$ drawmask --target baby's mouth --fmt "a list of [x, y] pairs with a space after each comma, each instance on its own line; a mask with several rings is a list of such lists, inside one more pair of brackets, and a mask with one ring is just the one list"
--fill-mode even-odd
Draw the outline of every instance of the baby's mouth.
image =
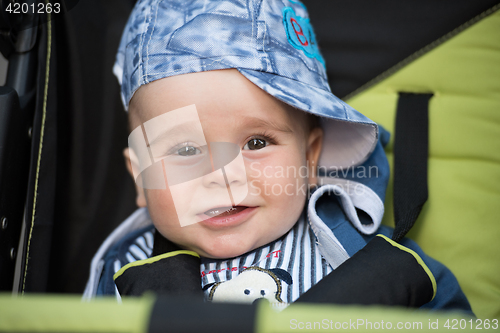
[[210, 217], [216, 217], [216, 216], [220, 217], [229, 216], [238, 213], [249, 207], [243, 206], [237, 206], [233, 207], [219, 207], [212, 209], [209, 210], [203, 213]]

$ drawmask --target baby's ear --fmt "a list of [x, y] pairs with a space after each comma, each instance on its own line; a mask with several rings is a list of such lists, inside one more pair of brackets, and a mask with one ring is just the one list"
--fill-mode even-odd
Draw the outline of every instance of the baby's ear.
[[317, 184], [317, 169], [320, 155], [322, 147], [323, 137], [323, 132], [322, 128], [318, 126], [314, 128], [310, 131], [307, 143], [307, 147], [306, 156], [309, 167], [309, 172], [308, 181], [310, 186]]
[[144, 190], [141, 186], [138, 186], [136, 181], [135, 180], [133, 169], [138, 170], [138, 165], [134, 165], [134, 163], [137, 164], [137, 159], [131, 158], [131, 152], [133, 155], [133, 152], [129, 149], [131, 148], [125, 148], [123, 151], [126, 167], [128, 171], [132, 178], [133, 178], [136, 189], [136, 203], [138, 207], [146, 207], [147, 204], [146, 201]]

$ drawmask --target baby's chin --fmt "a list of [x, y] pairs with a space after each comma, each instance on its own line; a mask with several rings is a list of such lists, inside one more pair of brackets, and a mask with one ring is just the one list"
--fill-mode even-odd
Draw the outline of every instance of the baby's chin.
[[234, 243], [229, 243], [219, 244], [211, 248], [207, 248], [195, 249], [194, 251], [198, 253], [202, 257], [214, 259], [227, 259], [231, 258], [238, 257], [257, 248], [262, 245], [256, 245], [242, 244], [242, 242], [236, 242]]
[[281, 230], [284, 232], [277, 234], [267, 234], [265, 237], [257, 233], [257, 234], [248, 233], [244, 234], [239, 233], [220, 236], [215, 238], [211, 238], [208, 242], [193, 244], [194, 246], [190, 248], [202, 257], [214, 259], [228, 259], [238, 257], [264, 246], [268, 245], [283, 236], [289, 230]]
[[241, 246], [240, 248], [234, 249], [228, 249], [206, 250], [198, 250], [194, 252], [196, 252], [202, 257], [214, 259], [227, 259], [241, 256], [242, 255], [255, 249], [251, 248], [247, 250], [242, 250]]

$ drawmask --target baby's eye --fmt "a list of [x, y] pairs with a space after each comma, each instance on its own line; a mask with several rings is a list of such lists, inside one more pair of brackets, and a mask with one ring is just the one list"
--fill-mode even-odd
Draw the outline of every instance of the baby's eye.
[[263, 148], [267, 146], [268, 144], [267, 140], [256, 138], [249, 140], [245, 146], [242, 148], [245, 150], [258, 150]]
[[196, 155], [201, 153], [201, 152], [198, 148], [191, 146], [185, 146], [179, 149], [178, 149], [176, 153], [181, 156], [191, 156]]

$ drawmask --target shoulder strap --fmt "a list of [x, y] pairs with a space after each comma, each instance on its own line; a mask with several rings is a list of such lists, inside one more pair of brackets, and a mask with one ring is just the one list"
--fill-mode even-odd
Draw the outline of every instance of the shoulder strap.
[[400, 93], [397, 108], [395, 132], [394, 155], [394, 213], [395, 229], [392, 239], [399, 242], [412, 227], [428, 197], [427, 174], [428, 144], [428, 109], [429, 101], [433, 94]]

